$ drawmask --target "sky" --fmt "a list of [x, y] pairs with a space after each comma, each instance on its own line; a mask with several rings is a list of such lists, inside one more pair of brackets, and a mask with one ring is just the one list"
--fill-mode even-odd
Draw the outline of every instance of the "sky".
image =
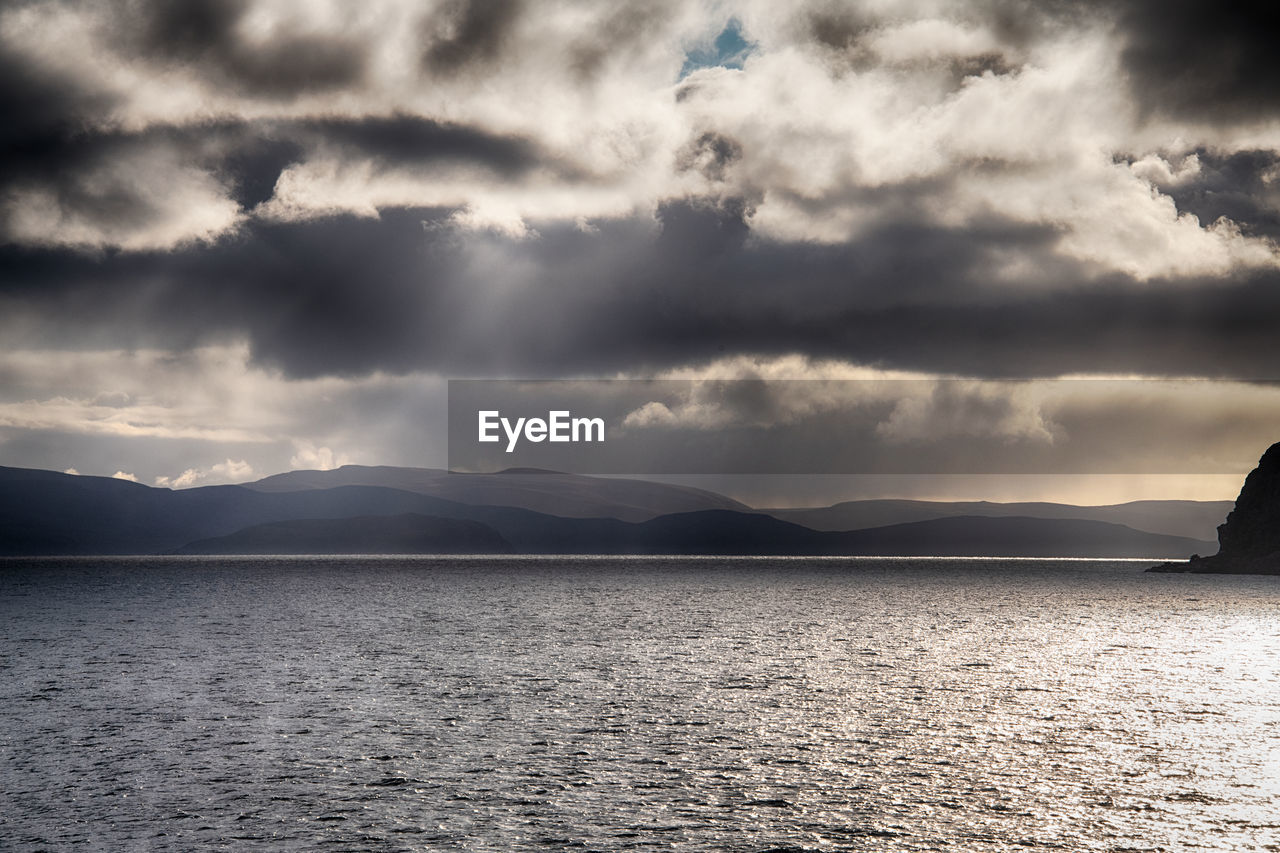
[[[903, 398], [881, 403], [869, 432], [930, 457], [1050, 453], [1094, 462], [1046, 476], [925, 478], [844, 482], [794, 480], [758, 500], [810, 502], [831, 496], [1046, 497], [1098, 503], [1140, 497], [1233, 498], [1243, 475], [1279, 433], [1280, 274], [1280, 56], [1271, 45], [1280, 14], [1240, 3], [1068, 0], [714, 2], [194, 0], [107, 2], [9, 0], [0, 14], [0, 464], [123, 476], [169, 488], [244, 481], [285, 470], [349, 464], [446, 465], [446, 382], [455, 378], [916, 379]], [[816, 398], [796, 404], [831, 430], [870, 411], [808, 383]], [[635, 427], [708, 430], [706, 390]], [[1097, 435], [1131, 455], [1108, 469], [1092, 451]]]

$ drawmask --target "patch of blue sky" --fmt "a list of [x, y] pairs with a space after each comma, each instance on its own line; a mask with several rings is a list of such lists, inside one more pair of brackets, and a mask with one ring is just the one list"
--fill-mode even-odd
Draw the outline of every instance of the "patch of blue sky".
[[742, 34], [740, 22], [736, 19], [731, 19], [713, 42], [700, 44], [686, 53], [685, 61], [678, 76], [681, 80], [697, 70], [704, 68], [724, 67], [734, 69], [742, 68], [745, 60], [754, 49], [755, 44], [746, 40]]

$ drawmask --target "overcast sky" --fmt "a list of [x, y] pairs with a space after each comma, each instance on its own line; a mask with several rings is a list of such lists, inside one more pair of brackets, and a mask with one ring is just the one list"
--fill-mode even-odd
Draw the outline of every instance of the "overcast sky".
[[1193, 393], [1106, 394], [1044, 409], [1035, 394], [994, 404], [979, 382], [968, 405], [937, 394], [888, 407], [883, 429], [937, 452], [986, 431], [1025, 452], [1113, 429], [1137, 449], [1157, 416], [1182, 443], [1156, 442], [1144, 452], [1197, 459], [1187, 472], [1231, 475], [1155, 486], [1147, 496], [1226, 497], [1280, 429], [1276, 388], [1255, 381], [1280, 375], [1280, 65], [1274, 13], [1231, 2], [1019, 0], [836, 2], [682, 2], [197, 0], [12, 2], [0, 9], [0, 464], [130, 475], [149, 484], [181, 486], [246, 480], [294, 467], [375, 464], [445, 465], [445, 379], [456, 377], [1044, 378], [1066, 376], [1211, 378]]

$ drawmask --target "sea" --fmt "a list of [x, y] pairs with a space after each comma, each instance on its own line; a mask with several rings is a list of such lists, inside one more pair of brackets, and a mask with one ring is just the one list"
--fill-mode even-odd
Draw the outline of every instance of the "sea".
[[1151, 561], [855, 558], [407, 557], [336, 557], [0, 559], [0, 849], [19, 851], [744, 851], [1280, 851], [1280, 578], [1144, 574]]

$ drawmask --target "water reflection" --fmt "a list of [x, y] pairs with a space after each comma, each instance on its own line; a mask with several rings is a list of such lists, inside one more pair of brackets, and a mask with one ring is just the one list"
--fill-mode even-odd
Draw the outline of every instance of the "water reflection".
[[1024, 561], [431, 560], [348, 559], [8, 562], [0, 573], [3, 649], [0, 833], [22, 850], [83, 844], [169, 851], [219, 843], [230, 849], [511, 850], [739, 850], [1262, 849], [1275, 838], [1278, 793], [1276, 680], [1280, 590], [1274, 579], [1143, 575], [1143, 564]]

